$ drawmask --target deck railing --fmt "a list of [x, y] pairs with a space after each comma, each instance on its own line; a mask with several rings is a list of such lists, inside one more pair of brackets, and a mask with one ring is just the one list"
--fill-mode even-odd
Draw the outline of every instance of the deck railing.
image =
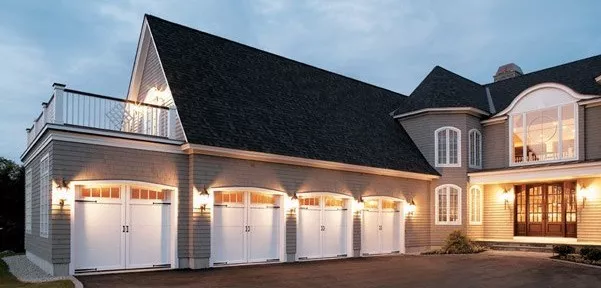
[[168, 138], [173, 138], [175, 118], [175, 108], [144, 103], [137, 103], [133, 101], [67, 89], [61, 84], [53, 84], [54, 92], [49, 101], [42, 104], [42, 111], [31, 128], [27, 129], [27, 143], [31, 144], [47, 124], [65, 125], [103, 130], [123, 132]]

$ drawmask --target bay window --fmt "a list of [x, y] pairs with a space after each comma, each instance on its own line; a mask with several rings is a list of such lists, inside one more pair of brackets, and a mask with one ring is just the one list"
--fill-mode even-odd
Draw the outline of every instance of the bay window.
[[511, 114], [511, 130], [512, 136], [510, 137], [511, 145], [511, 159], [512, 164], [519, 164], [549, 162], [565, 160], [574, 160], [578, 157], [576, 148], [577, 124], [577, 105], [574, 103], [515, 114]]

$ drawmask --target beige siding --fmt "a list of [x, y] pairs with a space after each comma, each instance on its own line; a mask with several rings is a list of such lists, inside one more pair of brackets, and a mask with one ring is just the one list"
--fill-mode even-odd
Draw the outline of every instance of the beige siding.
[[506, 206], [502, 198], [503, 190], [511, 187], [511, 185], [484, 185], [484, 202], [483, 233], [483, 237], [489, 239], [513, 239], [514, 232], [513, 223], [513, 204], [511, 203]]
[[[429, 246], [428, 222], [430, 214], [421, 212], [427, 204], [427, 200], [428, 182], [424, 181], [348, 172], [288, 165], [201, 155], [194, 155], [194, 177], [193, 182], [195, 187], [224, 187], [233, 186], [266, 188], [286, 192], [291, 196], [296, 192], [332, 192], [350, 195], [354, 197], [376, 195], [415, 199], [418, 211], [416, 215], [407, 219], [406, 234], [406, 246]], [[287, 247], [295, 245], [296, 241], [296, 233], [287, 233]], [[289, 248], [287, 248], [287, 252], [294, 252]], [[202, 256], [208, 256], [204, 252]]]
[[601, 178], [592, 178], [586, 179], [579, 180], [579, 187], [585, 187], [589, 192], [589, 196], [583, 206], [581, 198], [578, 202], [579, 206], [578, 212], [577, 235], [578, 241], [601, 241]]

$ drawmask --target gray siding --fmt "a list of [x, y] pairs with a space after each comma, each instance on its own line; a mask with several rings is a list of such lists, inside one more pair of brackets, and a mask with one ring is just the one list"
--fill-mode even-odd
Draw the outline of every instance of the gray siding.
[[580, 130], [584, 137], [584, 141], [580, 142], [585, 144], [585, 157], [583, 158], [581, 155], [581, 159], [597, 159], [601, 159], [601, 106], [597, 106], [584, 109], [584, 113], [582, 113], [580, 118], [584, 117], [584, 129]]
[[[82, 180], [130, 180], [147, 182], [178, 187], [179, 197], [178, 255], [183, 258], [188, 257], [189, 249], [189, 232], [188, 225], [191, 216], [190, 209], [191, 205], [188, 186], [187, 155], [166, 153], [132, 149], [85, 144], [60, 141], [51, 141], [51, 152], [52, 156], [51, 175], [52, 179], [60, 179], [64, 178], [69, 181]], [[64, 213], [55, 213], [53, 217], [51, 234], [53, 238], [52, 249], [52, 263], [66, 263], [70, 261], [69, 241], [70, 237], [69, 216], [69, 205], [65, 205]]]
[[[25, 233], [25, 250], [50, 263], [52, 262], [53, 248], [52, 244], [53, 229], [58, 228], [49, 223], [49, 238], [40, 237], [40, 161], [47, 153], [49, 156], [49, 165], [50, 179], [52, 179], [53, 165], [52, 142], [38, 154], [26, 165], [25, 169], [31, 169], [32, 173], [32, 199], [32, 234]], [[34, 148], [44, 141], [40, 140]], [[51, 216], [52, 219], [55, 216]]]
[[[433, 181], [430, 185], [428, 196], [419, 200], [429, 204], [426, 210], [418, 205], [417, 214], [422, 213], [428, 213], [429, 224], [430, 230], [429, 237], [431, 246], [438, 246], [442, 245], [447, 235], [455, 230], [462, 230], [467, 232], [467, 223], [469, 223], [467, 204], [468, 190], [468, 181], [467, 176], [469, 155], [468, 150], [469, 130], [474, 129], [480, 130], [483, 135], [483, 142], [487, 139], [482, 130], [479, 118], [466, 114], [427, 114], [400, 120], [400, 122], [415, 143], [431, 165], [441, 174], [441, 178]], [[461, 225], [435, 225], [435, 204], [434, 202], [435, 190], [438, 186], [445, 184], [453, 184], [458, 186], [462, 189], [461, 194], [462, 220]], [[435, 167], [435, 135], [434, 137], [435, 130], [445, 126], [451, 126], [461, 130], [461, 167]], [[412, 227], [415, 220], [407, 221], [407, 227]], [[420, 217], [416, 219], [426, 219], [426, 217]]]
[[[423, 213], [424, 210], [428, 211], [427, 192], [429, 188], [428, 181], [399, 178], [340, 171], [236, 159], [203, 155], [194, 155], [193, 171], [194, 175], [193, 186], [198, 188], [205, 187], [229, 187], [233, 186], [266, 188], [286, 192], [291, 196], [296, 192], [335, 192], [355, 197], [372, 195], [389, 196], [411, 199], [415, 199], [418, 211], [416, 215], [408, 217], [406, 228], [406, 247], [424, 247], [429, 245], [429, 213]], [[286, 224], [288, 230], [286, 234], [286, 254], [293, 254], [296, 250], [296, 220], [288, 214]], [[202, 241], [202, 243], [194, 243], [196, 249], [202, 249], [202, 253], [194, 253], [194, 257], [208, 257], [211, 252], [205, 250], [210, 248], [210, 241]], [[360, 223], [354, 225], [354, 248], [360, 247]], [[194, 236], [200, 231], [193, 231]]]
[[[297, 237], [296, 239], [297, 231], [297, 222], [296, 213], [289, 210], [286, 214], [286, 231], [285, 235], [286, 241], [286, 255], [292, 255], [296, 254], [297, 248]], [[288, 259], [288, 261], [295, 260], [293, 259]]]
[[509, 159], [508, 121], [503, 121], [505, 122], [484, 126], [483, 129], [483, 169], [498, 169], [508, 167]]

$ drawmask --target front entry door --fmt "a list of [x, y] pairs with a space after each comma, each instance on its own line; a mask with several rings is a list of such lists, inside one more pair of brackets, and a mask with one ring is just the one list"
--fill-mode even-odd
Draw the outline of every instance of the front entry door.
[[574, 182], [566, 182], [562, 183], [552, 183], [520, 185], [515, 187], [515, 236], [521, 236], [571, 237], [576, 237], [576, 186]]

